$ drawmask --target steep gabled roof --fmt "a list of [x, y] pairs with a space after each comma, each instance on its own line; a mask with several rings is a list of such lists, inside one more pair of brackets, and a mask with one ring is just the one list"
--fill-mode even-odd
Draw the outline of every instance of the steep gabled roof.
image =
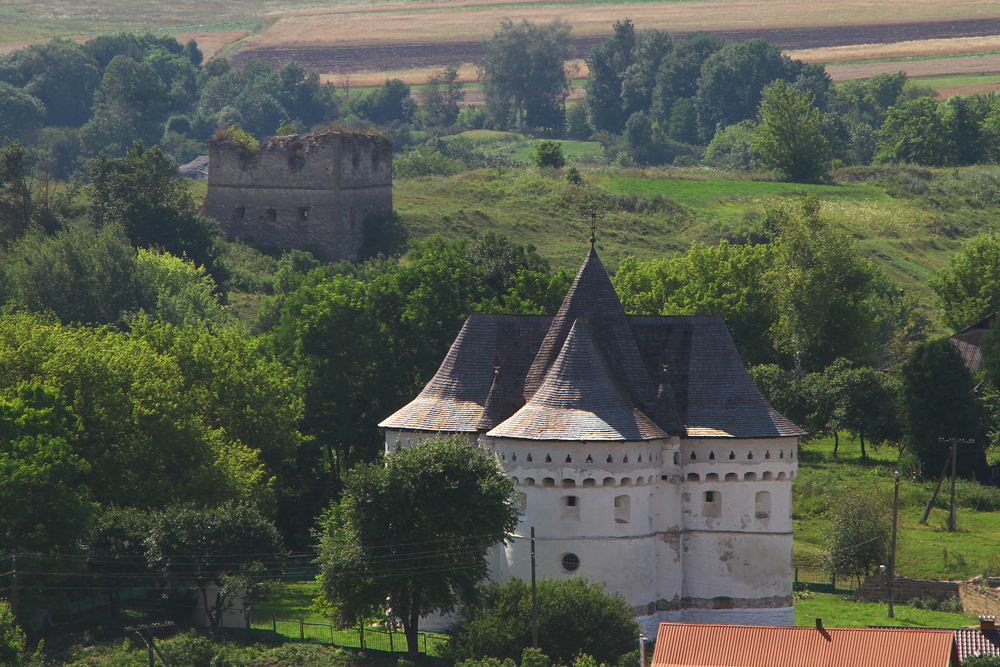
[[561, 347], [560, 354], [546, 374], [542, 383], [524, 406], [508, 419], [487, 433], [488, 437], [521, 438], [543, 440], [595, 440], [636, 441], [668, 437], [644, 413], [635, 407], [608, 367], [607, 359], [595, 345], [587, 324], [580, 318], [573, 323]]
[[840, 667], [946, 667], [959, 662], [954, 633], [949, 630], [917, 628], [903, 632], [887, 629], [853, 628], [791, 627], [660, 623], [651, 667]]
[[476, 432], [495, 381], [504, 385], [506, 402], [502, 405], [493, 400], [490, 412], [495, 423], [501, 422], [524, 403], [520, 398], [525, 375], [551, 322], [551, 316], [472, 315], [466, 322], [435, 375], [414, 400], [379, 424], [383, 428], [433, 431], [438, 432]]
[[633, 331], [649, 374], [671, 388], [678, 414], [689, 436], [754, 437], [780, 437], [801, 435], [805, 432], [772, 409], [757, 389], [742, 363], [723, 319], [718, 316], [628, 316], [628, 321]]
[[994, 313], [952, 335], [949, 339], [961, 355], [966, 366], [973, 373], [977, 372], [982, 360], [981, 350], [983, 339], [989, 332], [992, 324], [997, 319], [997, 313]]
[[382, 428], [439, 432], [485, 432], [498, 437], [571, 440], [640, 440], [677, 434], [693, 437], [729, 437], [744, 438], [793, 437], [805, 433], [767, 405], [745, 370], [723, 319], [713, 316], [627, 316], [595, 251], [591, 249], [556, 317], [495, 315], [470, 316], [438, 371], [416, 399], [381, 423]]
[[525, 382], [524, 396], [527, 400], [541, 386], [549, 369], [559, 355], [571, 328], [576, 320], [582, 318], [586, 320], [595, 343], [607, 358], [613, 372], [635, 405], [651, 411], [656, 389], [643, 366], [642, 359], [618, 297], [603, 265], [592, 247], [551, 325], [532, 364]]

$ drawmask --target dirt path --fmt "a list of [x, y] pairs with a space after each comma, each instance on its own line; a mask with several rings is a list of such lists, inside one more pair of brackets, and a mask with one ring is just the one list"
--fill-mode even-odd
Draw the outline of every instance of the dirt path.
[[[481, 42], [442, 41], [410, 44], [387, 41], [382, 43], [348, 46], [284, 47], [280, 46], [248, 49], [234, 54], [232, 61], [237, 68], [252, 58], [261, 58], [276, 66], [295, 59], [307, 70], [323, 73], [402, 70], [439, 67], [477, 62], [482, 55]], [[976, 37], [1000, 34], [1000, 18], [942, 21], [908, 22], [881, 25], [821, 26], [810, 28], [777, 28], [746, 30], [720, 30], [712, 31], [727, 39], [739, 41], [760, 37], [786, 50], [862, 44], [963, 37]], [[584, 58], [593, 45], [603, 41], [605, 35], [595, 36], [578, 36], [571, 41], [578, 58]]]

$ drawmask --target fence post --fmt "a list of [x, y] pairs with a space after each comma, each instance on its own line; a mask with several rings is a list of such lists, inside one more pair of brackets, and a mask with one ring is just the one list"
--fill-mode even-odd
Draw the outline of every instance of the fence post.
[[424, 644], [424, 653], [426, 656], [427, 652], [427, 635], [426, 632], [423, 636]]
[[272, 615], [272, 628], [276, 635], [277, 631], [276, 624], [276, 619], [275, 615]]
[[359, 642], [361, 651], [364, 651], [365, 647], [364, 638], [364, 626], [363, 621], [359, 625], [359, 635], [360, 639]]
[[300, 639], [304, 640], [304, 619], [300, 619]]
[[794, 571], [794, 583], [798, 585], [799, 579], [799, 568], [795, 566]]
[[330, 643], [334, 645], [334, 636], [333, 625], [331, 624], [327, 627], [329, 627], [330, 633]]
[[394, 652], [392, 627], [390, 624], [389, 630], [389, 634], [390, 652]]

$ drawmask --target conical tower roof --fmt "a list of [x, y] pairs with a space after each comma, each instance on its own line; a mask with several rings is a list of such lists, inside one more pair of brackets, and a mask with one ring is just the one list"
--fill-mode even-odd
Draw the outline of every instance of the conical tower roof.
[[646, 369], [620, 301], [601, 261], [592, 247], [551, 325], [525, 379], [524, 395], [527, 400], [541, 387], [549, 370], [559, 355], [575, 321], [581, 319], [586, 321], [595, 343], [607, 359], [610, 369], [635, 405], [651, 411], [656, 395], [656, 389]]
[[572, 322], [557, 357], [537, 390], [523, 408], [488, 433], [489, 437], [522, 438], [540, 440], [598, 440], [637, 441], [668, 437], [666, 433], [635, 407], [609, 367], [608, 361], [593, 341], [588, 325], [580, 318]]

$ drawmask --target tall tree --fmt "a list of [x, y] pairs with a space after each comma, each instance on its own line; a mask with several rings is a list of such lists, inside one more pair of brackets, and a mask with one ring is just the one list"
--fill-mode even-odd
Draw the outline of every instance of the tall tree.
[[532, 127], [550, 130], [561, 128], [564, 123], [564, 102], [570, 92], [564, 64], [573, 54], [569, 39], [571, 26], [560, 19], [546, 25], [536, 25], [525, 20], [518, 24], [504, 18], [492, 38], [483, 41], [483, 54], [478, 65], [478, 74], [483, 87], [485, 106], [495, 127]]
[[458, 437], [427, 441], [387, 456], [384, 464], [363, 464], [349, 473], [342, 501], [327, 514], [319, 545], [322, 588], [337, 620], [346, 625], [356, 625], [384, 608], [403, 625], [410, 659], [418, 657], [418, 618], [434, 612], [448, 613], [461, 604], [475, 601], [480, 583], [490, 574], [486, 556], [517, 524], [517, 511], [513, 498], [515, 487], [493, 454]]
[[935, 294], [935, 304], [939, 311], [939, 317], [943, 323], [954, 330], [959, 330], [974, 323], [992, 313], [1000, 310], [1000, 234], [984, 232], [978, 235], [953, 256], [948, 266], [940, 270], [929, 283]]
[[914, 100], [910, 100], [888, 110], [886, 119], [879, 131], [880, 140], [875, 160], [882, 163], [910, 162], [922, 165], [937, 166], [953, 164], [957, 149], [944, 106], [929, 97], [922, 97]]
[[95, 89], [101, 83], [97, 64], [76, 42], [57, 38], [42, 44], [33, 44], [0, 57], [0, 80], [21, 88], [28, 94], [40, 100], [46, 111], [45, 124], [49, 126], [61, 126], [80, 127], [89, 117]]
[[924, 344], [916, 348], [902, 368], [902, 400], [904, 423], [908, 446], [919, 457], [925, 475], [932, 476], [942, 469], [947, 459], [950, 445], [939, 442], [939, 438], [953, 438], [975, 440], [976, 444], [959, 446], [957, 454], [957, 469], [960, 476], [973, 479], [986, 463], [981, 432], [982, 412], [973, 392], [975, 383], [960, 354], [948, 339], [942, 338]]
[[46, 114], [46, 108], [40, 100], [21, 89], [15, 87], [8, 83], [0, 81], [0, 142], [17, 139], [30, 139], [32, 134], [41, 126]]
[[[278, 531], [256, 508], [245, 504], [228, 503], [215, 508], [199, 509], [189, 505], [171, 507], [155, 517], [149, 539], [148, 556], [151, 564], [162, 571], [169, 580], [192, 581], [200, 592], [203, 609], [213, 629], [219, 627], [223, 614], [233, 603], [231, 592], [225, 585], [227, 577], [243, 573], [259, 561], [269, 564], [272, 572], [279, 573], [285, 554]], [[214, 596], [209, 594], [210, 586], [214, 586]]]
[[822, 114], [813, 104], [812, 95], [796, 89], [779, 79], [763, 90], [759, 109], [760, 121], [754, 132], [751, 144], [760, 154], [766, 167], [779, 171], [793, 182], [814, 179], [826, 173], [828, 166], [828, 144], [822, 132]]
[[464, 98], [465, 94], [462, 89], [465, 83], [458, 81], [458, 68], [454, 66], [447, 66], [443, 70], [430, 74], [426, 84], [419, 92], [421, 109], [429, 123], [435, 125], [449, 125], [455, 122], [459, 113], [459, 104]]
[[634, 26], [630, 19], [614, 23], [614, 34], [602, 43], [593, 47], [586, 59], [589, 72], [586, 86], [587, 90], [587, 102], [591, 123], [595, 130], [619, 133], [623, 130], [627, 117], [623, 112], [621, 94], [625, 71], [633, 64], [636, 39]]

